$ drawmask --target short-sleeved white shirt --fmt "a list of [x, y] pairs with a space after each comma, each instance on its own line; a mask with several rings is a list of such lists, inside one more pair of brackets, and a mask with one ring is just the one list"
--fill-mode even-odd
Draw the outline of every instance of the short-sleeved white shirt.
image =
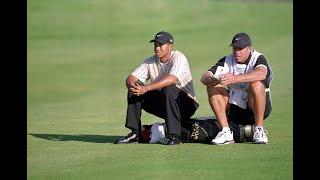
[[197, 100], [195, 96], [195, 92], [193, 87], [192, 76], [190, 70], [188, 61], [184, 54], [177, 50], [171, 52], [170, 59], [166, 63], [162, 63], [158, 57], [154, 55], [145, 59], [140, 65], [139, 67], [134, 70], [131, 74], [139, 79], [142, 83], [146, 83], [149, 79], [151, 84], [158, 81], [165, 76], [169, 75], [173, 75], [177, 77], [176, 86], [187, 94], [192, 99], [197, 102]]

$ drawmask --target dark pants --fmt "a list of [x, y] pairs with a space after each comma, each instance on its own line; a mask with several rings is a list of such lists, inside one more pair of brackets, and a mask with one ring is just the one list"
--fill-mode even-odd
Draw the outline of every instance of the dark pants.
[[[249, 104], [247, 104], [247, 109], [243, 109], [234, 104], [230, 104], [228, 115], [229, 121], [231, 121], [237, 124], [246, 125], [251, 125], [255, 124], [254, 114], [252, 110], [249, 106]], [[266, 94], [266, 102], [264, 116], [264, 120], [270, 115], [272, 108], [272, 106], [270, 94], [268, 91]]]
[[185, 119], [189, 119], [195, 112], [199, 105], [195, 102], [184, 92], [178, 88], [174, 85], [170, 85], [165, 87], [160, 90], [149, 91], [143, 95], [139, 96], [134, 96], [128, 92], [127, 100], [128, 102], [126, 121], [125, 127], [129, 128], [136, 134], [140, 135], [141, 131], [141, 110], [143, 109], [147, 112], [163, 119], [164, 119], [167, 126], [167, 133], [169, 137], [181, 136], [181, 122]]

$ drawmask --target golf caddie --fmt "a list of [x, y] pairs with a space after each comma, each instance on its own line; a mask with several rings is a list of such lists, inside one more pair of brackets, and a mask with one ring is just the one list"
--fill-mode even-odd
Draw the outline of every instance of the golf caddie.
[[201, 82], [208, 87], [207, 88], [209, 103], [222, 129], [211, 142], [213, 144], [228, 144], [234, 142], [233, 133], [229, 126], [229, 122], [232, 121], [237, 124], [246, 125], [254, 124], [254, 132], [253, 141], [258, 144], [264, 144], [268, 143], [267, 133], [264, 130], [264, 120], [269, 116], [272, 109], [271, 102], [271, 96], [270, 87], [273, 77], [273, 73], [270, 66], [267, 61], [266, 57], [261, 53], [252, 48], [251, 39], [247, 33], [237, 33], [234, 36], [230, 45], [232, 49], [232, 53], [222, 58], [206, 72], [202, 75]]
[[173, 45], [174, 41], [173, 37], [169, 32], [161, 31], [156, 34], [154, 38], [149, 42], [154, 44], [154, 55], [147, 58], [126, 78], [126, 85], [128, 90], [127, 99], [127, 110], [125, 126], [126, 128], [130, 129], [131, 132], [126, 136], [117, 140], [114, 144], [122, 144], [137, 143], [141, 137], [141, 114], [142, 110], [148, 113], [152, 114], [165, 120], [167, 131], [166, 137], [167, 139], [167, 145], [174, 145], [181, 144], [181, 122], [186, 119], [189, 119], [195, 112], [199, 106], [196, 98], [191, 74], [188, 61], [186, 57], [182, 52], [173, 49]]

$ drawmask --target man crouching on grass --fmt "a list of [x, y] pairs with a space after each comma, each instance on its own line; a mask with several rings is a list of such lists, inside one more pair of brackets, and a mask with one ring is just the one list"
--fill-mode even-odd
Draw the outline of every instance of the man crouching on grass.
[[230, 46], [232, 47], [232, 54], [225, 56], [206, 72], [202, 75], [201, 82], [208, 87], [207, 88], [209, 103], [222, 129], [211, 142], [214, 145], [234, 143], [233, 132], [230, 130], [228, 121], [232, 121], [238, 124], [246, 125], [247, 124], [255, 124], [255, 130], [253, 138], [254, 142], [258, 144], [265, 144], [269, 142], [263, 127], [264, 120], [268, 117], [272, 109], [271, 104], [270, 84], [273, 78], [273, 74], [265, 56], [254, 49], [251, 45], [251, 38], [245, 33], [237, 33], [233, 38]]
[[[132, 131], [126, 136], [116, 141], [115, 144], [126, 144], [139, 142], [141, 135], [141, 111], [142, 109], [149, 113], [161, 118], [165, 120], [167, 131], [167, 145], [172, 145], [181, 144], [181, 122], [185, 119], [189, 119], [194, 113], [199, 106], [195, 96], [191, 74], [188, 61], [184, 54], [177, 50], [173, 50], [173, 38], [171, 34], [167, 32], [161, 31], [155, 35], [154, 39], [150, 40], [154, 45], [154, 55], [145, 59], [136, 70], [127, 77], [126, 84], [128, 89], [127, 102], [128, 103], [125, 127], [126, 127]], [[146, 84], [147, 80], [149, 80], [150, 84]]]

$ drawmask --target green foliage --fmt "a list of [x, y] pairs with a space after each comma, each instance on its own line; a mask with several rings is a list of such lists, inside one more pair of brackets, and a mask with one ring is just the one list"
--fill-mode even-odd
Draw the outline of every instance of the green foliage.
[[[28, 0], [28, 83], [27, 162], [28, 179], [197, 179], [292, 179], [292, 64], [292, 3], [271, 1], [267, 2], [249, 1], [221, 1], [199, 0], [195, 1], [145, 0], [132, 1], [98, 0], [54, 0]], [[143, 144], [133, 145], [113, 145], [113, 140], [129, 132], [124, 126], [126, 109], [126, 94], [125, 79], [144, 58], [152, 54], [153, 46], [148, 42], [160, 30], [170, 31], [175, 39], [175, 48], [185, 53], [189, 60], [196, 92], [200, 105], [194, 117], [213, 115], [207, 100], [206, 89], [199, 81], [202, 74], [214, 64], [221, 57], [232, 51], [228, 46], [234, 33], [244, 31], [252, 37], [254, 47], [266, 55], [272, 66], [275, 76], [272, 87], [273, 112], [264, 124], [269, 133], [270, 145], [236, 144], [221, 146], [213, 146], [201, 144], [186, 144], [176, 147]], [[144, 124], [164, 121], [153, 116], [144, 113], [142, 118]]]

